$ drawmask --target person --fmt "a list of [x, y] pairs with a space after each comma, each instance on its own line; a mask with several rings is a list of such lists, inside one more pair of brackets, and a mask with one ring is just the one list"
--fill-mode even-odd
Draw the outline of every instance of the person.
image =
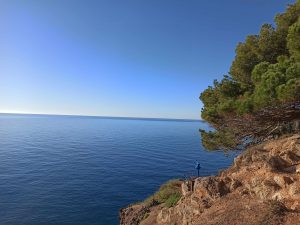
[[199, 172], [201, 168], [201, 166], [199, 162], [197, 161], [196, 160], [196, 164], [195, 169], [196, 167], [198, 174], [198, 178], [199, 176]]

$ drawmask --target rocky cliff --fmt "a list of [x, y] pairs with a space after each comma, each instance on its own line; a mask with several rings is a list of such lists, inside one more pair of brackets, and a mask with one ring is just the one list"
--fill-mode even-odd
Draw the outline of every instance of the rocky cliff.
[[164, 204], [155, 203], [151, 204], [139, 203], [120, 210], [120, 224], [125, 225], [236, 225], [277, 225], [281, 224], [290, 225], [300, 225], [300, 134], [271, 141], [263, 144], [251, 147], [246, 150], [234, 160], [233, 166], [221, 172], [218, 176], [202, 177], [186, 181], [182, 181], [181, 188], [182, 196], [178, 202], [173, 207], [168, 207]]

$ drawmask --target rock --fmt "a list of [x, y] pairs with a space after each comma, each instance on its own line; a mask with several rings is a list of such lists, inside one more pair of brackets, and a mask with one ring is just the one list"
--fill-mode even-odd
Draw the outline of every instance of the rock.
[[297, 164], [300, 153], [300, 135], [294, 135], [294, 136], [271, 141], [261, 145], [252, 147], [248, 149], [234, 160], [234, 165], [221, 173], [217, 176], [213, 176], [198, 178], [182, 183], [181, 187], [182, 197], [174, 207], [168, 208], [163, 204], [159, 205], [154, 205], [147, 208], [140, 204], [133, 205], [121, 210], [120, 214], [121, 220], [121, 225], [204, 225], [229, 225], [233, 224], [242, 225], [255, 225], [259, 224], [278, 225], [291, 225], [300, 224], [300, 162]]
[[291, 166], [290, 164], [280, 157], [278, 156], [271, 156], [269, 160], [269, 164], [272, 169], [276, 171], [281, 171], [285, 169], [286, 168]]
[[273, 178], [276, 183], [282, 188], [283, 188], [291, 184], [292, 182], [293, 184], [293, 180], [290, 177], [278, 175], [275, 175], [274, 178]]
[[287, 167], [283, 169], [283, 172], [290, 173], [296, 173], [296, 165], [292, 165], [294, 166]]
[[295, 172], [299, 174], [300, 174], [300, 164], [298, 165], [296, 165], [295, 168]]
[[157, 220], [158, 224], [165, 224], [169, 222], [170, 222], [170, 214], [169, 209], [163, 208], [165, 209], [162, 209], [159, 213], [157, 217]]
[[190, 194], [189, 186], [188, 188], [188, 183], [187, 182], [183, 182], [181, 186], [181, 191], [183, 196], [186, 196], [189, 192]]
[[275, 183], [270, 183], [267, 181], [265, 181], [260, 184], [257, 183], [257, 185], [250, 188], [251, 191], [255, 193], [257, 197], [263, 200], [265, 200], [273, 197], [270, 196], [272, 196], [281, 188]]
[[144, 207], [143, 205], [134, 205], [120, 210], [120, 216], [119, 214], [120, 220], [120, 225], [130, 224], [131, 225], [138, 225], [144, 218], [146, 213], [149, 213], [150, 211], [148, 207]]
[[194, 186], [194, 191], [198, 193], [202, 197], [209, 197], [213, 199], [219, 198], [220, 197], [228, 193], [229, 192], [229, 188], [226, 185], [224, 181], [215, 177], [203, 177], [205, 178], [200, 178], [196, 179]]
[[230, 184], [230, 191], [232, 191], [236, 189], [241, 186], [242, 186], [242, 183], [238, 180], [233, 180]]
[[291, 164], [296, 164], [300, 162], [300, 156], [292, 151], [289, 151], [285, 153], [282, 157], [283, 159], [287, 161]]
[[299, 202], [297, 201], [296, 201], [291, 205], [290, 209], [293, 210], [299, 210], [300, 206]]
[[281, 201], [283, 198], [282, 193], [278, 192], [276, 192], [271, 198], [272, 200]]
[[291, 197], [297, 197], [295, 196], [300, 195], [300, 182], [298, 182], [300, 181], [296, 182], [291, 185], [290, 186], [288, 192]]

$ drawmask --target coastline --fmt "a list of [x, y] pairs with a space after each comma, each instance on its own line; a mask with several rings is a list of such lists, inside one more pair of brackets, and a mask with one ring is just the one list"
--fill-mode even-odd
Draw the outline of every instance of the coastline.
[[120, 210], [120, 225], [172, 225], [176, 224], [189, 225], [213, 225], [217, 224], [221, 225], [236, 224], [242, 225], [269, 224], [287, 225], [300, 224], [300, 134], [296, 134], [288, 137], [284, 137], [277, 140], [268, 141], [259, 145], [249, 147], [239, 156], [234, 161], [233, 165], [216, 176], [202, 177], [190, 180], [182, 181], [181, 186], [181, 197], [176, 204], [172, 206], [168, 206], [164, 203], [159, 203], [147, 205], [143, 203], [134, 204]]

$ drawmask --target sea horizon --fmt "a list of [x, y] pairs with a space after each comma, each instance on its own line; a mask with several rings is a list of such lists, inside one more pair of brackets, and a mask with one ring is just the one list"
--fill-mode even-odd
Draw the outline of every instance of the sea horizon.
[[8, 113], [0, 112], [0, 116], [3, 115], [22, 116], [29, 116], [54, 117], [75, 117], [79, 118], [84, 117], [94, 118], [113, 119], [118, 119], [123, 120], [121, 119], [128, 120], [144, 120], [163, 121], [172, 121], [191, 122], [204, 122], [201, 118], [199, 119], [195, 119], [177, 118], [173, 118], [153, 117], [145, 117], [117, 116], [107, 116], [103, 115], [103, 116], [98, 115], [94, 115], [66, 114], [61, 114], [33, 113]]
[[13, 114], [0, 114], [0, 177], [1, 199], [0, 206], [3, 210], [1, 218], [3, 224], [25, 224], [29, 225], [40, 224], [54, 225], [59, 224], [90, 225], [117, 225], [119, 210], [134, 202], [139, 202], [151, 195], [165, 182], [172, 179], [184, 178], [195, 174], [194, 165], [196, 161], [200, 162], [202, 167], [200, 175], [204, 176], [215, 175], [220, 170], [225, 168], [232, 163], [235, 153], [226, 156], [221, 152], [208, 152], [202, 147], [199, 129], [207, 129], [209, 125], [205, 122], [176, 120], [127, 119], [75, 116], [56, 116]]
[[0, 61], [0, 225], [191, 225], [255, 225], [259, 224], [300, 225], [300, 0], [264, 1], [147, 1], [37, 1], [0, 1], [1, 14]]

